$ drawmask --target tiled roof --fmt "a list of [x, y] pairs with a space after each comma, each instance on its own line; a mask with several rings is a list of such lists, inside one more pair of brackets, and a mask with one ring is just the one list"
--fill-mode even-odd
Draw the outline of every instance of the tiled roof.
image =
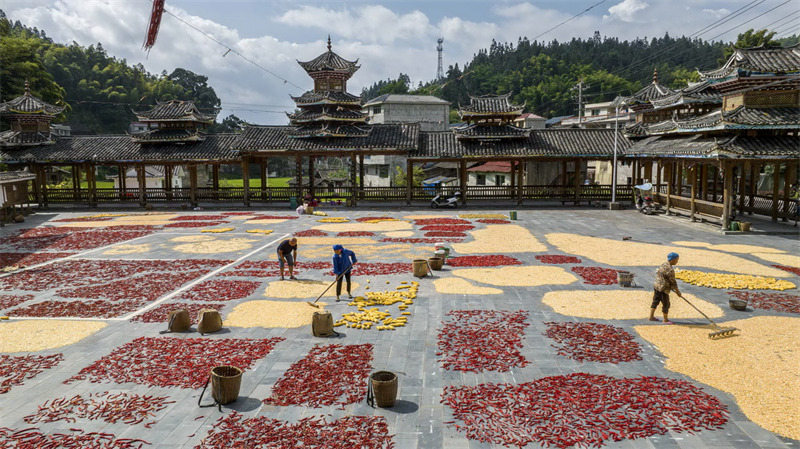
[[30, 161], [51, 162], [93, 161], [100, 162], [146, 161], [160, 162], [175, 161], [236, 160], [239, 152], [232, 150], [231, 145], [237, 135], [232, 134], [210, 134], [204, 141], [195, 143], [170, 143], [140, 144], [133, 142], [129, 135], [100, 136], [78, 136], [58, 139], [54, 144], [32, 147], [0, 150], [0, 158], [10, 162], [26, 162]]
[[[481, 142], [457, 139], [452, 132], [422, 132], [420, 149], [411, 152], [410, 157], [440, 158], [508, 156], [513, 157], [606, 157], [613, 154], [614, 142], [614, 129], [547, 129], [545, 130], [532, 130], [529, 136], [524, 139], [503, 140], [496, 142]], [[630, 141], [620, 132], [618, 142], [619, 151], [630, 146]]]
[[30, 180], [36, 178], [36, 175], [27, 171], [0, 171], [0, 184], [16, 182]]
[[774, 125], [779, 126], [792, 125], [796, 128], [800, 128], [800, 108], [795, 107], [773, 108], [750, 108], [741, 106], [731, 111], [724, 112], [724, 120], [727, 122], [745, 125], [760, 126], [765, 126]]
[[664, 98], [675, 94], [677, 92], [663, 85], [662, 85], [655, 80], [635, 93], [632, 97], [635, 101], [642, 102], [650, 102]]
[[298, 113], [288, 114], [287, 115], [292, 122], [301, 123], [319, 121], [337, 121], [335, 120], [349, 121], [366, 122], [367, 115], [358, 111], [342, 108], [329, 111], [321, 111], [303, 110]]
[[140, 143], [174, 142], [195, 142], [203, 140], [207, 136], [194, 130], [184, 129], [156, 129], [130, 135], [134, 141]]
[[715, 138], [697, 135], [690, 136], [656, 136], [647, 138], [637, 142], [624, 152], [628, 155], [648, 157], [653, 156], [702, 156], [716, 158], [725, 158], [772, 157], [777, 158], [800, 157], [800, 146], [795, 136], [742, 136]]
[[723, 66], [714, 70], [699, 72], [702, 79], [718, 79], [727, 77], [735, 72], [742, 71], [767, 74], [784, 73], [795, 73], [800, 72], [800, 43], [790, 47], [780, 48], [765, 48], [761, 47], [745, 49], [737, 49]]
[[721, 103], [722, 99], [722, 94], [708, 81], [694, 83], [670, 95], [650, 101], [655, 108], [673, 107], [685, 104], [698, 103], [710, 103], [714, 104]]
[[299, 105], [303, 106], [317, 104], [337, 104], [341, 103], [360, 104], [361, 100], [361, 97], [350, 94], [346, 92], [330, 91], [316, 92], [318, 91], [308, 91], [299, 97], [292, 96], [291, 98]]
[[6, 115], [9, 114], [40, 114], [53, 116], [57, 115], [63, 111], [65, 107], [56, 106], [49, 104], [34, 96], [30, 92], [29, 86], [26, 81], [25, 91], [24, 94], [6, 102], [0, 104], [0, 114]]
[[53, 142], [53, 139], [50, 133], [34, 132], [24, 132], [12, 130], [9, 130], [0, 132], [0, 147], [7, 146], [20, 146], [41, 145]]
[[149, 110], [136, 113], [138, 120], [145, 122], [152, 121], [189, 121], [206, 123], [210, 123], [214, 121], [216, 114], [204, 114], [200, 112], [192, 101], [170, 100], [171, 101], [161, 102]]
[[510, 99], [511, 93], [503, 95], [487, 95], [476, 97], [470, 95], [470, 105], [460, 107], [459, 112], [460, 116], [467, 116], [475, 114], [480, 115], [504, 114], [515, 115], [520, 115], [524, 109], [524, 105], [515, 105], [510, 103]]
[[371, 131], [367, 137], [345, 137], [333, 139], [317, 139], [313, 138], [305, 139], [292, 138], [288, 133], [292, 127], [282, 126], [247, 126], [243, 132], [232, 145], [234, 149], [244, 152], [321, 151], [342, 149], [347, 150], [410, 150], [417, 147], [419, 134], [419, 124], [377, 124], [364, 126]]
[[484, 140], [507, 139], [518, 139], [527, 137], [530, 133], [530, 129], [525, 129], [510, 125], [490, 125], [474, 124], [451, 129], [456, 134], [458, 139], [473, 139]]
[[311, 60], [306, 62], [298, 61], [300, 65], [306, 72], [329, 71], [334, 71], [345, 72], [351, 75], [361, 67], [357, 65], [358, 60], [353, 61], [349, 61], [341, 57], [331, 50], [331, 43], [329, 37], [328, 42], [328, 51]]
[[730, 129], [800, 129], [800, 108], [793, 107], [775, 108], [751, 108], [740, 106], [735, 109], [723, 112], [719, 109], [703, 115], [681, 120], [671, 119], [651, 124], [640, 124], [639, 126], [626, 128], [626, 134], [632, 136], [655, 135], [674, 133], [695, 133], [699, 131], [704, 131]]
[[344, 138], [367, 137], [370, 133], [370, 128], [366, 126], [359, 126], [347, 124], [340, 124], [324, 122], [322, 123], [316, 123], [308, 125], [291, 127], [286, 131], [287, 135], [293, 138]]
[[385, 94], [369, 100], [363, 106], [369, 106], [377, 104], [395, 103], [404, 104], [435, 104], [448, 105], [451, 103], [435, 96], [427, 95], [416, 95], [394, 94]]
[[511, 165], [509, 161], [489, 161], [484, 163], [467, 169], [468, 172], [488, 172], [511, 173]]

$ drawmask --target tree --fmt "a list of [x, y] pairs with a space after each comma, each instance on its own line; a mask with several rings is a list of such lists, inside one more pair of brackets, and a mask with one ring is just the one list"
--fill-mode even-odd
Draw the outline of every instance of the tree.
[[198, 108], [207, 112], [220, 106], [221, 102], [217, 96], [213, 88], [207, 85], [208, 77], [206, 76], [197, 74], [189, 70], [181, 68], [177, 68], [166, 78], [183, 88], [185, 95], [193, 100]]
[[248, 125], [245, 121], [233, 114], [231, 114], [226, 117], [219, 123], [215, 123], [209, 130], [209, 132], [214, 133], [238, 133], [242, 131], [244, 127]]
[[734, 53], [734, 49], [738, 48], [767, 47], [780, 47], [781, 43], [773, 38], [776, 34], [776, 32], [763, 29], [756, 31], [754, 29], [750, 29], [745, 32], [738, 35], [736, 42], [732, 46], [726, 47], [723, 58], [725, 61]]
[[[407, 179], [406, 170], [400, 166], [396, 166], [396, 172], [394, 175], [392, 185], [399, 187], [405, 187], [407, 184]], [[413, 180], [413, 186], [420, 186], [425, 178], [425, 174], [422, 168], [418, 166], [414, 166], [412, 174]]]

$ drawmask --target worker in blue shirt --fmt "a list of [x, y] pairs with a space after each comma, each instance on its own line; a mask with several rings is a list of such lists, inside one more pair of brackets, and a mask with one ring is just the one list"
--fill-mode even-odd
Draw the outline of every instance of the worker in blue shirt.
[[348, 296], [352, 299], [353, 297], [351, 293], [351, 268], [357, 261], [356, 256], [354, 252], [346, 249], [341, 245], [338, 244], [333, 246], [334, 253], [333, 258], [333, 270], [334, 274], [337, 278], [336, 285], [336, 302], [340, 301], [340, 297], [342, 284], [342, 278], [346, 278]]

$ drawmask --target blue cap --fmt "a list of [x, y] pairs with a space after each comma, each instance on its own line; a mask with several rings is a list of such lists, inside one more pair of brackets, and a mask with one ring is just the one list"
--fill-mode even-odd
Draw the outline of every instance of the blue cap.
[[339, 250], [343, 250], [344, 249], [342, 245], [338, 244], [333, 246], [333, 250], [335, 251]]
[[672, 252], [667, 255], [667, 260], [670, 261], [671, 261], [679, 257], [678, 253]]

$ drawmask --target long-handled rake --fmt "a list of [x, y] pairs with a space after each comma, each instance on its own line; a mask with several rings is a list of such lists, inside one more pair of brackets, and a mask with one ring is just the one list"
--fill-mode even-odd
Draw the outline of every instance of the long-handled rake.
[[348, 268], [348, 269], [339, 274], [333, 282], [317, 297], [315, 301], [306, 303], [315, 308], [319, 308], [320, 307], [316, 304], [328, 290], [340, 280], [342, 276], [343, 276], [349, 271], [350, 271], [355, 263], [352, 263]]
[[727, 327], [723, 328], [717, 324], [712, 320], [703, 312], [693, 304], [681, 295], [677, 295], [685, 301], [692, 307], [704, 316], [712, 325], [716, 330], [708, 334], [709, 339], [717, 339], [730, 337], [734, 336], [734, 332], [739, 329], [732, 327]]

